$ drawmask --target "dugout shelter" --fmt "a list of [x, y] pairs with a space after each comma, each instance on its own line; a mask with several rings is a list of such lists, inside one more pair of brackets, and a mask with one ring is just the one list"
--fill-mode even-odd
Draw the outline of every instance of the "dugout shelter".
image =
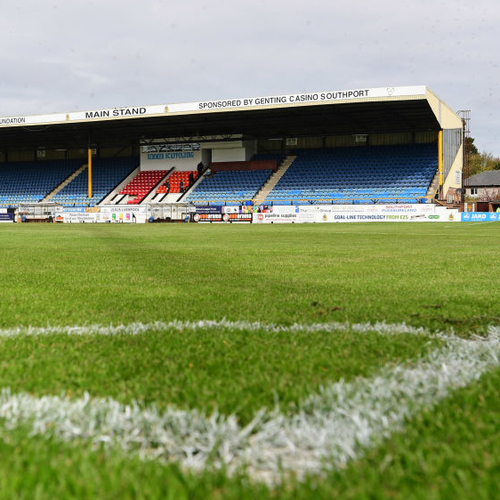
[[[407, 202], [413, 196], [418, 203], [451, 201], [461, 192], [463, 164], [463, 120], [426, 86], [405, 87], [365, 88], [168, 104], [123, 107], [41, 115], [21, 115], [0, 118], [0, 206], [14, 206], [20, 203], [37, 202], [73, 205], [86, 204], [75, 194], [66, 194], [71, 186], [86, 197], [89, 205], [177, 202], [199, 204], [266, 202], [281, 204]], [[231, 176], [233, 184], [219, 200], [210, 200], [210, 189], [203, 191], [202, 187]], [[398, 186], [397, 169], [409, 187], [393, 196], [389, 184]], [[424, 169], [428, 169], [421, 190], [409, 189]], [[110, 177], [98, 188], [97, 171]], [[252, 177], [234, 174], [243, 171], [252, 172]], [[419, 162], [425, 156], [427, 163], [419, 168]], [[412, 169], [402, 170], [411, 162]], [[204, 171], [196, 170], [202, 162]], [[137, 196], [141, 189], [149, 191]], [[335, 176], [335, 183], [327, 181]]]

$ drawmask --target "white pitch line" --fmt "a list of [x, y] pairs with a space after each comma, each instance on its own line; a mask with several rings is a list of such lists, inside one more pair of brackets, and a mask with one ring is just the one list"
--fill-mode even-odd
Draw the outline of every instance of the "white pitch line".
[[27, 336], [41, 336], [54, 334], [65, 335], [136, 335], [151, 332], [195, 330], [217, 330], [226, 329], [234, 331], [257, 331], [290, 333], [299, 332], [311, 333], [316, 332], [324, 332], [329, 333], [351, 331], [358, 333], [376, 332], [382, 334], [401, 334], [432, 335], [427, 330], [421, 327], [412, 327], [404, 323], [396, 324], [388, 324], [384, 322], [355, 324], [331, 322], [332, 323], [302, 324], [297, 323], [290, 325], [285, 325], [246, 321], [232, 321], [224, 319], [220, 320], [180, 321], [142, 323], [138, 322], [125, 325], [94, 325], [72, 326], [51, 326], [43, 327], [23, 326], [12, 328], [0, 329], [0, 337]]
[[32, 435], [50, 435], [63, 440], [86, 439], [93, 443], [118, 446], [127, 452], [137, 452], [145, 459], [161, 458], [197, 470], [213, 467], [226, 467], [230, 473], [243, 467], [252, 478], [273, 484], [291, 472], [301, 479], [307, 474], [319, 474], [326, 468], [337, 468], [362, 456], [366, 449], [376, 445], [396, 431], [403, 430], [407, 420], [426, 408], [432, 408], [456, 389], [464, 387], [478, 379], [487, 371], [499, 366], [500, 344], [500, 328], [491, 328], [488, 337], [468, 340], [450, 336], [445, 346], [432, 352], [420, 360], [385, 368], [371, 378], [359, 378], [349, 383], [337, 382], [303, 400], [296, 415], [289, 416], [264, 410], [258, 412], [252, 422], [245, 427], [239, 426], [236, 416], [213, 415], [207, 416], [197, 410], [185, 411], [169, 408], [161, 413], [153, 407], [142, 408], [135, 404], [123, 405], [111, 399], [85, 397], [75, 400], [50, 396], [38, 398], [27, 394], [12, 394], [7, 388], [0, 392], [0, 415], [7, 430], [29, 425]]

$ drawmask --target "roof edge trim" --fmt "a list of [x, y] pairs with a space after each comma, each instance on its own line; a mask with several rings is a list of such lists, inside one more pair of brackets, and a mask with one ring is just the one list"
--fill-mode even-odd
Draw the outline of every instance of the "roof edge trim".
[[184, 103], [110, 108], [86, 111], [40, 115], [23, 115], [4, 117], [0, 117], [0, 128], [54, 125], [60, 124], [90, 122], [164, 116], [172, 114], [185, 114], [244, 110], [267, 109], [286, 107], [341, 103], [348, 103], [360, 101], [373, 101], [412, 98], [418, 98], [425, 99], [427, 95], [427, 86], [407, 86], [402, 87], [362, 88], [346, 90], [339, 90], [285, 94], [270, 96], [199, 101]]

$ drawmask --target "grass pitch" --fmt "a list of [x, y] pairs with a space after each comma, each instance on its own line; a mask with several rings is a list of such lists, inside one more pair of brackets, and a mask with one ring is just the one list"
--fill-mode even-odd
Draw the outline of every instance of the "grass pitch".
[[477, 330], [499, 320], [500, 296], [497, 290], [500, 226], [493, 224], [370, 224], [281, 225], [257, 226], [215, 225], [110, 225], [26, 225], [1, 227], [0, 274], [5, 287], [0, 290], [0, 326], [97, 324], [209, 319], [249, 320], [284, 324], [338, 321], [355, 323], [369, 321], [404, 322], [433, 329]]
[[[329, 384], [373, 377], [385, 368], [418, 360], [443, 345], [443, 339], [430, 335], [435, 331], [454, 332], [466, 338], [499, 324], [500, 294], [497, 290], [500, 226], [493, 224], [367, 224], [241, 226], [233, 225], [20, 225], [0, 227], [0, 270], [3, 286], [0, 292], [0, 386], [16, 394], [51, 395], [75, 402], [87, 393], [93, 398], [108, 397], [124, 405], [137, 401], [141, 408], [175, 409], [235, 416], [239, 425], [247, 425], [261, 408], [290, 417], [300, 410], [302, 402]], [[139, 454], [83, 439], [65, 441], [50, 433], [33, 435], [34, 416], [21, 425], [12, 429], [6, 416], [0, 432], [3, 462], [0, 474], [0, 495], [4, 498], [336, 498], [469, 498], [472, 490], [477, 498], [490, 498], [495, 487], [494, 474], [500, 466], [500, 437], [493, 424], [499, 408], [495, 387], [500, 372], [495, 370], [433, 407], [411, 417], [403, 429], [351, 460], [345, 468], [271, 486], [247, 478], [244, 472], [228, 475], [224, 470], [196, 472], [165, 460], [141, 460]], [[361, 334], [349, 327], [339, 331], [293, 331], [291, 325], [352, 325], [379, 322], [424, 327], [429, 335], [381, 335], [374, 331]], [[148, 324], [156, 322], [182, 322], [180, 328], [131, 334], [98, 335], [89, 326]], [[83, 335], [48, 333], [29, 335], [28, 327], [89, 327]], [[232, 326], [239, 322], [283, 326], [281, 332]], [[182, 323], [227, 320], [227, 326], [183, 328]]]

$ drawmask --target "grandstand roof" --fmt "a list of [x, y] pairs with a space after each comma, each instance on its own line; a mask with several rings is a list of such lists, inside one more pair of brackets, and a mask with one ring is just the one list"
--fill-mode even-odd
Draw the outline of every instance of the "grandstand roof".
[[48, 115], [20, 116], [0, 118], [0, 148], [17, 147], [86, 147], [89, 142], [102, 146], [133, 145], [146, 142], [150, 139], [171, 138], [180, 138], [201, 140], [205, 137], [238, 134], [246, 138], [294, 137], [351, 134], [366, 134], [382, 132], [408, 132], [440, 129], [441, 110], [447, 106], [424, 86], [332, 91], [261, 97], [220, 100], [150, 106], [127, 107]]

